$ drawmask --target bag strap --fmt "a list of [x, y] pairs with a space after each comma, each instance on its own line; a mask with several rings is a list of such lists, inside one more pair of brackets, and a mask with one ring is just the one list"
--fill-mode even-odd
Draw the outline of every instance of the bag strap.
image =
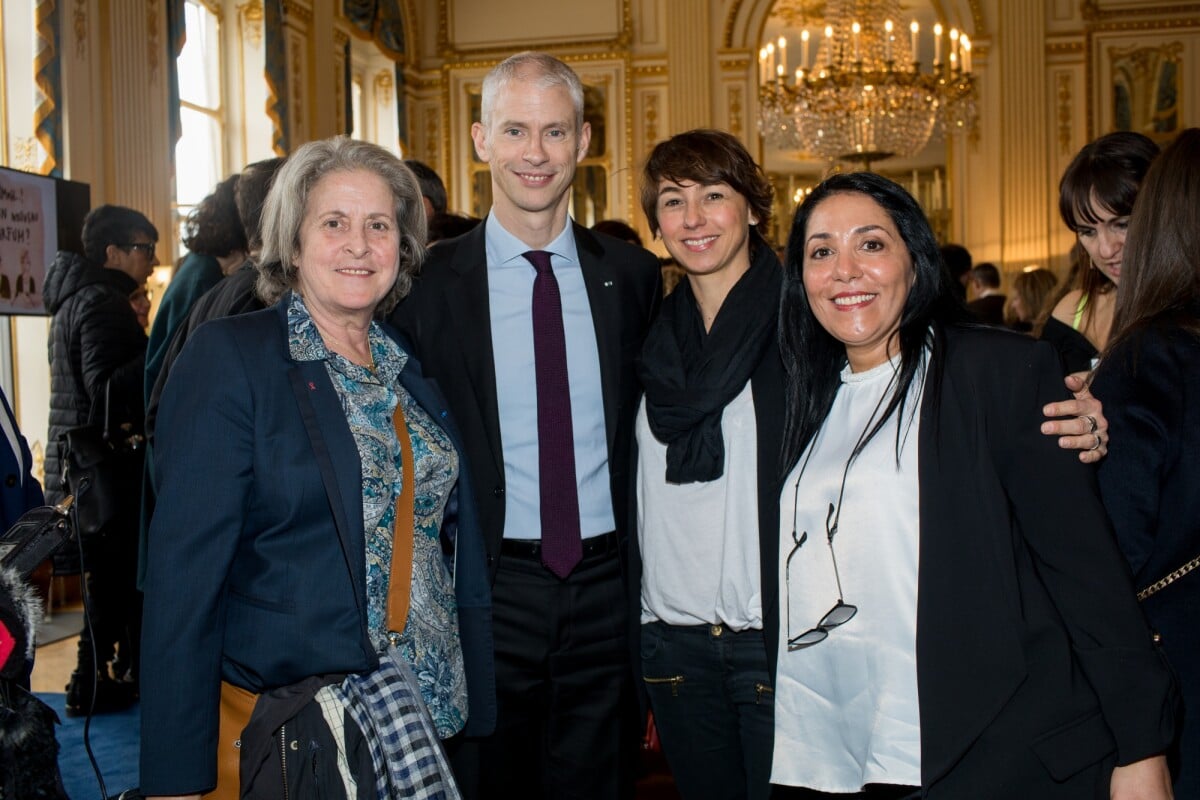
[[1197, 556], [1186, 563], [1182, 566], [1155, 582], [1144, 588], [1137, 593], [1137, 600], [1140, 602], [1157, 593], [1194, 570], [1200, 566], [1200, 556]]

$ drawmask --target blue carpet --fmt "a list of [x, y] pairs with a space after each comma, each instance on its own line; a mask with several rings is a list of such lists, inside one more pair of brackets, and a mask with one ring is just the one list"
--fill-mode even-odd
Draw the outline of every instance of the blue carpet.
[[[120, 713], [93, 716], [90, 726], [89, 738], [94, 755], [99, 766], [109, 795], [114, 796], [125, 790], [138, 785], [138, 768], [140, 725], [140, 710], [138, 704]], [[84, 718], [66, 718], [65, 709], [65, 695], [61, 693], [39, 693], [38, 697], [57, 712], [62, 724], [57, 728], [56, 735], [60, 746], [59, 767], [68, 796], [74, 800], [102, 799], [98, 783], [83, 744]]]

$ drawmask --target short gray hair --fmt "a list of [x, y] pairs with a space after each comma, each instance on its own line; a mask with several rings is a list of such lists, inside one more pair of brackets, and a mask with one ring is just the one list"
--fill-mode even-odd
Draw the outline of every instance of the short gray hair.
[[539, 51], [526, 51], [510, 56], [492, 69], [485, 77], [482, 86], [481, 113], [481, 123], [485, 131], [485, 136], [490, 136], [491, 118], [496, 97], [507, 85], [516, 80], [531, 80], [538, 89], [544, 91], [557, 86], [566, 88], [571, 98], [576, 114], [576, 134], [582, 130], [584, 119], [584, 92], [579, 76], [566, 64], [554, 56]]
[[289, 156], [275, 177], [263, 207], [262, 222], [262, 249], [258, 264], [257, 294], [267, 305], [273, 304], [288, 290], [295, 289], [298, 283], [298, 271], [295, 263], [300, 247], [300, 232], [311, 191], [322, 178], [334, 172], [364, 170], [381, 177], [391, 190], [399, 236], [399, 267], [393, 288], [379, 303], [375, 311], [377, 318], [387, 315], [411, 289], [412, 277], [418, 270], [425, 256], [426, 218], [419, 185], [413, 174], [398, 157], [378, 145], [342, 136], [306, 143]]

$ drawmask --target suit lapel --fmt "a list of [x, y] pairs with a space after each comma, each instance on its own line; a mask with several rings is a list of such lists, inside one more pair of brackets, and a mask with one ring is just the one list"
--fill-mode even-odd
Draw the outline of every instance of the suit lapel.
[[599, 358], [607, 437], [609, 453], [613, 452], [622, 375], [621, 364], [621, 319], [617, 270], [605, 262], [601, 245], [591, 233], [578, 224], [572, 223], [583, 276], [589, 299]]
[[361, 607], [365, 592], [364, 563], [350, 555], [364, 553], [365, 543], [362, 521], [361, 463], [353, 437], [345, 423], [345, 415], [322, 361], [297, 363], [289, 372], [289, 379], [305, 429], [312, 447], [334, 519], [336, 530], [349, 565], [357, 604]]
[[484, 233], [486, 225], [481, 223], [461, 240], [456, 250], [450, 257], [450, 267], [456, 277], [446, 283], [442, 302], [453, 322], [453, 329], [459, 333], [459, 348], [476, 400], [475, 407], [480, 410], [495, 468], [499, 474], [503, 474], [503, 462], [490, 314], [489, 291]]

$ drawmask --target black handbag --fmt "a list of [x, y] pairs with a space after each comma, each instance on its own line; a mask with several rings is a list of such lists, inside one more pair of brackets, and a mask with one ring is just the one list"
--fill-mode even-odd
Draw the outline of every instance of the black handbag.
[[131, 471], [136, 468], [140, 478], [140, 469], [133, 458], [141, 448], [143, 437], [112, 428], [110, 424], [109, 385], [105, 384], [103, 421], [98, 425], [94, 420], [95, 405], [87, 425], [70, 429], [61, 434], [58, 442], [64, 487], [75, 497], [75, 512], [78, 535], [85, 540], [98, 534], [116, 517], [122, 506], [135, 501], [129, 486]]
[[39, 506], [26, 511], [7, 531], [0, 535], [0, 568], [14, 571], [23, 580], [27, 580], [36, 568], [50, 557], [72, 538], [69, 513], [74, 498], [69, 496], [57, 506]]

